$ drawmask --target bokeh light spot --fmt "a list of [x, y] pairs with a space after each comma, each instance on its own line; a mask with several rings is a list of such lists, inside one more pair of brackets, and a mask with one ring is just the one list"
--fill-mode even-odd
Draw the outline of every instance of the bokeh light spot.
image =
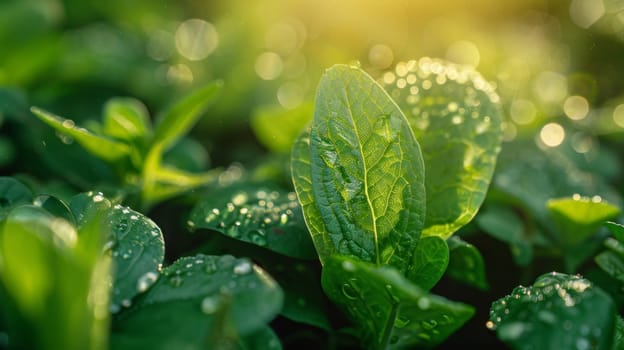
[[589, 111], [589, 103], [583, 96], [571, 96], [566, 99], [563, 106], [564, 112], [569, 118], [576, 121], [584, 119], [587, 115]]
[[478, 66], [481, 58], [480, 53], [477, 47], [473, 42], [461, 40], [453, 43], [448, 48], [446, 54], [446, 58], [449, 60], [459, 64], [468, 65], [474, 67]]
[[256, 73], [261, 79], [266, 80], [273, 80], [279, 77], [282, 72], [284, 65], [282, 60], [280, 56], [274, 52], [264, 52], [258, 56], [255, 62], [255, 69]]
[[620, 104], [614, 109], [612, 117], [617, 126], [624, 128], [624, 104]]
[[517, 99], [512, 102], [510, 109], [510, 113], [512, 120], [516, 123], [520, 125], [524, 125], [532, 123], [536, 117], [536, 109], [534, 105], [531, 101], [522, 99]]
[[378, 44], [373, 46], [370, 50], [368, 55], [369, 63], [374, 67], [379, 69], [383, 69], [387, 68], [393, 64], [394, 58], [394, 54], [391, 48], [387, 46], [382, 44]]
[[605, 13], [605, 8], [602, 0], [573, 0], [570, 5], [569, 11], [570, 17], [575, 24], [582, 28], [588, 28], [601, 18]]
[[176, 47], [179, 53], [187, 59], [195, 61], [204, 59], [212, 53], [218, 47], [218, 35], [214, 26], [210, 23], [206, 21], [198, 19], [190, 19], [180, 24], [176, 31], [175, 38]]
[[287, 82], [280, 86], [277, 92], [277, 98], [279, 102], [284, 108], [288, 109], [292, 109], [297, 107], [303, 102], [304, 98], [304, 90], [301, 85], [295, 82]]
[[545, 102], [560, 103], [567, 96], [568, 88], [567, 79], [562, 75], [558, 73], [550, 71], [544, 71], [538, 75], [534, 82], [534, 90], [536, 94], [541, 100]]
[[560, 145], [564, 141], [565, 137], [565, 130], [560, 124], [552, 122], [554, 123], [549, 123], [543, 126], [539, 134], [541, 142], [548, 147], [556, 147]]

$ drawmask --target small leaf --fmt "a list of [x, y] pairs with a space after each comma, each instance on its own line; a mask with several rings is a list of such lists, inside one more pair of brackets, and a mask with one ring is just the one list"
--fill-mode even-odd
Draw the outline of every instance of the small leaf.
[[146, 139], [151, 134], [151, 127], [147, 109], [141, 101], [133, 98], [113, 98], [108, 101], [104, 107], [103, 124], [103, 133], [108, 136], [131, 142], [134, 142], [140, 139]]
[[612, 251], [604, 251], [596, 256], [594, 259], [597, 265], [609, 275], [624, 285], [624, 258], [623, 256]]
[[408, 268], [406, 277], [421, 288], [425, 290], [430, 290], [439, 280], [443, 275], [449, 262], [449, 248], [444, 240], [436, 236], [422, 237], [418, 242], [413, 258], [412, 263]]
[[450, 261], [446, 272], [450, 277], [482, 290], [487, 290], [489, 287], [485, 271], [485, 265], [482, 257], [478, 249], [474, 246], [462, 240], [458, 237], [450, 237], [447, 241], [450, 251]]
[[311, 121], [313, 114], [313, 104], [306, 102], [295, 108], [288, 110], [280, 106], [262, 107], [256, 110], [252, 116], [250, 122], [256, 136], [262, 144], [270, 150], [277, 153], [286, 153], [290, 151], [301, 130]]
[[624, 244], [624, 225], [618, 223], [612, 222], [608, 222], [605, 224], [609, 230], [618, 241]]
[[[259, 331], [279, 312], [283, 299], [283, 295], [279, 287], [271, 277], [247, 259], [237, 259], [230, 255], [218, 256], [199, 255], [181, 258], [163, 270], [160, 278], [131, 308], [120, 314], [115, 323], [111, 340], [111, 348], [120, 349], [147, 348], [152, 349], [205, 349], [217, 339], [223, 337], [223, 330], [233, 326], [234, 333], [244, 337]], [[212, 330], [218, 330], [217, 334], [213, 334]]]
[[409, 121], [421, 147], [427, 174], [425, 178], [427, 212], [423, 232], [423, 236], [436, 235], [445, 239], [473, 218], [484, 199], [493, 174], [502, 139], [502, 113], [498, 96], [491, 85], [475, 70], [436, 59], [422, 58], [398, 63], [395, 72], [387, 72], [382, 80], [386, 90], [395, 100]]
[[288, 256], [306, 259], [316, 259], [317, 255], [307, 230], [295, 193], [285, 191], [275, 186], [256, 186], [243, 183], [239, 183], [231, 186], [222, 188], [210, 192], [193, 209], [190, 216], [190, 221], [194, 228], [205, 228], [217, 231], [233, 238], [249, 242]]
[[152, 148], [157, 144], [159, 149], [166, 150], [189, 131], [197, 122], [201, 116], [205, 108], [215, 100], [223, 85], [221, 81], [216, 81], [190, 94], [174, 105], [159, 119], [156, 125], [152, 142]]
[[99, 212], [105, 215], [105, 226], [111, 232], [104, 245], [105, 252], [111, 255], [114, 263], [113, 288], [111, 299], [111, 312], [116, 313], [123, 307], [127, 307], [131, 305], [133, 297], [146, 291], [158, 278], [158, 272], [164, 258], [164, 242], [161, 230], [152, 220], [129, 208], [118, 205], [111, 206], [110, 202], [100, 193], [89, 192], [72, 198], [70, 205], [76, 217], [81, 218], [89, 217], [85, 214], [91, 210]]
[[131, 150], [130, 146], [122, 142], [106, 137], [94, 134], [83, 128], [77, 127], [73, 121], [69, 119], [65, 119], [55, 115], [36, 107], [32, 107], [31, 111], [44, 122], [58, 131], [73, 138], [86, 150], [97, 157], [110, 162], [116, 161], [122, 158], [127, 157], [131, 154]]
[[4, 177], [0, 177], [0, 222], [11, 209], [19, 205], [30, 203], [33, 197], [33, 194], [29, 188], [17, 180], [11, 177]]
[[[301, 199], [305, 218], [320, 256], [324, 261], [332, 251], [340, 254], [351, 255], [378, 265], [391, 264], [404, 272], [411, 261], [425, 216], [424, 168], [419, 147], [405, 118], [389, 96], [365, 73], [357, 68], [341, 65], [330, 68], [323, 76], [317, 91], [314, 119], [310, 135], [309, 150], [302, 149], [304, 142], [299, 142], [293, 155], [293, 179], [296, 190]], [[326, 229], [319, 232], [319, 220]]]
[[524, 223], [513, 211], [508, 208], [501, 206], [487, 208], [476, 217], [476, 221], [480, 228], [489, 235], [501, 241], [509, 244], [515, 262], [521, 266], [526, 266], [531, 262], [533, 255], [533, 249], [531, 243], [531, 238], [524, 235]]
[[573, 245], [581, 243], [594, 233], [607, 220], [615, 218], [620, 214], [620, 209], [602, 200], [596, 200], [586, 197], [576, 196], [571, 198], [552, 199], [548, 201], [547, 206], [550, 213], [555, 221], [559, 226], [558, 234], [565, 245]]
[[539, 277], [531, 287], [516, 287], [511, 295], [504, 297], [493, 303], [490, 312], [490, 320], [487, 324], [488, 328], [496, 330], [497, 336], [514, 349], [586, 349], [611, 349], [616, 318], [615, 306], [608, 295], [589, 281], [581, 277], [553, 272]]
[[474, 309], [467, 305], [447, 300], [439, 296], [431, 295], [406, 279], [390, 266], [379, 267], [347, 257], [333, 256], [326, 261], [322, 275], [322, 284], [327, 295], [349, 315], [360, 332], [362, 344], [371, 349], [387, 349], [416, 347], [420, 348], [431, 347], [441, 342], [467, 321], [474, 314]]

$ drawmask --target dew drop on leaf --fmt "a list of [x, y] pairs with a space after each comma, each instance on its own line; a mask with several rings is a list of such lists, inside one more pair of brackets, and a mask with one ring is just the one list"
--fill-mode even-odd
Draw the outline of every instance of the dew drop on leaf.
[[234, 274], [239, 275], [244, 275], [249, 274], [252, 270], [252, 266], [250, 262], [245, 260], [242, 260], [235, 265], [233, 269]]
[[220, 304], [220, 297], [216, 296], [207, 296], [202, 300], [201, 305], [201, 311], [206, 314], [212, 314], [216, 312], [219, 308]]
[[142, 293], [146, 291], [155, 283], [158, 278], [158, 274], [155, 272], [151, 271], [146, 273], [139, 278], [137, 282], [137, 292]]

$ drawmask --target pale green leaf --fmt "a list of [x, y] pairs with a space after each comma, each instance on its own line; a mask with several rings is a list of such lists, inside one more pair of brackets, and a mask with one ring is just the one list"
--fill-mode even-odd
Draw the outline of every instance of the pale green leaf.
[[131, 142], [141, 139], [146, 139], [151, 134], [151, 126], [147, 109], [141, 101], [133, 98], [114, 98], [107, 101], [104, 107], [103, 124], [103, 133], [109, 136]]
[[407, 117], [421, 146], [426, 170], [425, 182], [427, 211], [423, 236], [436, 235], [445, 239], [473, 218], [484, 199], [493, 174], [502, 139], [502, 114], [498, 96], [491, 85], [476, 70], [435, 59], [423, 58], [397, 64], [395, 72], [387, 72], [382, 79], [384, 87], [395, 100]]
[[606, 221], [617, 217], [620, 213], [620, 209], [604, 201], [580, 196], [576, 196], [571, 198], [552, 199], [547, 202], [547, 207], [559, 229], [557, 232], [564, 245], [573, 245], [581, 243], [591, 235]]
[[286, 153], [290, 151], [295, 141], [304, 127], [311, 121], [313, 114], [313, 103], [306, 102], [295, 108], [290, 110], [280, 106], [262, 107], [256, 110], [252, 116], [250, 122], [256, 136], [262, 144], [270, 150], [277, 153]]
[[436, 236], [431, 236], [427, 237], [422, 237], [418, 242], [413, 258], [412, 262], [408, 268], [406, 277], [421, 288], [425, 290], [430, 290], [439, 280], [443, 275], [449, 263], [449, 248], [446, 241]]

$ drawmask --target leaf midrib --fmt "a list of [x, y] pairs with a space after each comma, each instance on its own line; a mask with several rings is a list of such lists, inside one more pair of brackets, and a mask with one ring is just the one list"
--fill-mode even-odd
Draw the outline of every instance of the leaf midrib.
[[341, 84], [342, 92], [345, 99], [349, 118], [358, 142], [357, 142], [362, 161], [363, 169], [363, 178], [364, 192], [368, 206], [370, 210], [371, 214], [375, 253], [375, 262], [377, 266], [381, 265], [379, 250], [379, 243], [377, 230], [375, 209], [369, 195], [368, 184], [368, 173], [366, 161], [359, 132], [351, 109], [351, 103], [346, 88], [345, 84]]

